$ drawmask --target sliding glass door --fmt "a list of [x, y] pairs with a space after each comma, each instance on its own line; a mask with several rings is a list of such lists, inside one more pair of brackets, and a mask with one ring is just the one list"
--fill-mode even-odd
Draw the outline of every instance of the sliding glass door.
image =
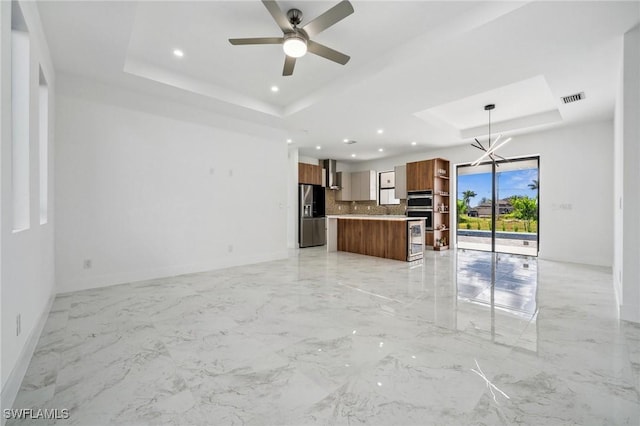
[[457, 180], [457, 225], [458, 247], [468, 249], [487, 251], [492, 251], [491, 231], [492, 215], [492, 166], [487, 164], [483, 164], [476, 167], [458, 167]]
[[[538, 250], [539, 157], [528, 158], [496, 162], [495, 167], [491, 162], [482, 164], [476, 167], [468, 166], [458, 166], [457, 172], [458, 224], [458, 247], [462, 248], [537, 256]], [[495, 184], [496, 202], [492, 196], [494, 183]], [[493, 216], [495, 211], [495, 221]]]

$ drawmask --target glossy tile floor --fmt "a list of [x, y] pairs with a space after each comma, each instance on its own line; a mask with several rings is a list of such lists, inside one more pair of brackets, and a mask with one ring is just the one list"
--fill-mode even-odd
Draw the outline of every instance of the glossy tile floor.
[[[70, 409], [70, 417], [55, 424], [186, 425], [489, 425], [512, 424], [539, 425], [639, 425], [640, 327], [617, 321], [610, 272], [601, 268], [470, 251], [427, 252], [423, 264], [412, 264], [346, 253], [326, 253], [322, 247], [296, 251], [286, 260], [67, 294], [57, 297], [14, 407]], [[48, 424], [44, 420], [8, 424]]]

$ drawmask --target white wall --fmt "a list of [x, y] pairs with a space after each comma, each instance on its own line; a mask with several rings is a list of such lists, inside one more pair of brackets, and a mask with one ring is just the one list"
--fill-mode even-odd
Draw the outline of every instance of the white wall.
[[[517, 136], [501, 150], [500, 154], [507, 157], [522, 157], [540, 154], [540, 258], [607, 266], [611, 266], [613, 257], [613, 225], [611, 211], [613, 200], [613, 177], [611, 172], [613, 163], [613, 122], [607, 121], [553, 129]], [[351, 168], [355, 170], [390, 170], [393, 166], [434, 157], [448, 158], [453, 165], [468, 163], [477, 159], [479, 151], [467, 145], [450, 148], [417, 152], [413, 154], [362, 163]], [[571, 204], [571, 210], [560, 209], [560, 205]], [[454, 222], [456, 215], [451, 215]]]
[[299, 231], [298, 226], [298, 171], [299, 153], [297, 148], [293, 147], [289, 147], [288, 154], [288, 169], [289, 173], [287, 189], [288, 191], [287, 242], [287, 248], [298, 248], [298, 234]]
[[[12, 232], [13, 217], [11, 171], [12, 164], [11, 145], [12, 136], [11, 125], [11, 14], [12, 2], [1, 1], [0, 6], [0, 72], [1, 112], [0, 131], [1, 137], [0, 154], [1, 168], [0, 183], [1, 187], [0, 208], [0, 244], [1, 330], [1, 367], [2, 389], [1, 403], [2, 409], [12, 404], [29, 362], [50, 308], [50, 304], [55, 293], [54, 282], [54, 226], [55, 218], [52, 212], [54, 199], [52, 195], [54, 138], [52, 125], [55, 114], [54, 104], [55, 94], [51, 86], [49, 94], [49, 156], [48, 160], [49, 180], [49, 208], [48, 223], [41, 225], [39, 207], [40, 198], [39, 153], [39, 69], [40, 65], [50, 86], [56, 80], [48, 49], [42, 30], [36, 2], [20, 2], [25, 22], [29, 31], [30, 45], [29, 150], [29, 171], [30, 175], [29, 200], [31, 207], [29, 217], [29, 228], [17, 233]], [[22, 333], [16, 337], [16, 318], [19, 313], [21, 317]]]
[[616, 235], [615, 246], [614, 277], [620, 309], [620, 318], [640, 323], [640, 222], [637, 215], [640, 210], [640, 59], [640, 27], [637, 26], [624, 35], [624, 44], [620, 86], [616, 105], [615, 128], [615, 157], [616, 161], [615, 178], [615, 187], [616, 201], [614, 205], [615, 235]]
[[623, 98], [624, 88], [623, 75], [624, 57], [620, 58], [620, 78], [616, 95], [616, 100], [614, 112], [614, 165], [613, 169], [614, 191], [614, 203], [612, 211], [614, 226], [613, 268], [613, 278], [615, 295], [618, 303], [619, 308], [622, 304], [622, 265], [623, 243], [623, 212], [622, 208], [623, 174], [623, 123], [622, 115], [623, 111]]
[[[284, 136], [278, 134], [259, 137], [220, 127], [228, 125], [229, 120], [211, 114], [208, 119], [209, 125], [171, 118], [172, 110], [186, 108], [144, 95], [83, 81], [80, 88], [74, 86], [74, 78], [61, 75], [57, 98], [56, 211], [58, 219], [56, 233], [56, 278], [60, 292], [65, 292], [138, 280], [213, 269], [286, 257], [287, 184], [287, 147]], [[162, 116], [152, 109], [153, 104], [163, 111]], [[85, 268], [85, 260], [91, 260], [91, 268]], [[192, 116], [203, 113], [194, 110]]]

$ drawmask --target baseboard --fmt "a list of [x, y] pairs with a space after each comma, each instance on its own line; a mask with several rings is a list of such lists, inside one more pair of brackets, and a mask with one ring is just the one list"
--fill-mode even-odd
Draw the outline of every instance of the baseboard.
[[620, 306], [620, 319], [623, 320], [636, 323], [640, 323], [640, 306], [636, 305], [624, 304]]
[[59, 287], [59, 294], [105, 287], [133, 282], [155, 279], [227, 268], [247, 265], [288, 258], [288, 249], [283, 249], [278, 251], [216, 260], [206, 264], [200, 264], [180, 265], [168, 267], [128, 272], [84, 277], [73, 280], [68, 280], [57, 276], [56, 281]]
[[[41, 314], [35, 326], [34, 326], [23, 347], [17, 362], [11, 371], [7, 380], [1, 391], [0, 400], [0, 405], [2, 409], [11, 408], [15, 400], [29, 365], [38, 342], [47, 320], [56, 294], [52, 294], [45, 308]], [[6, 420], [3, 415], [0, 425], [5, 426]]]
[[587, 259], [579, 259], [557, 256], [547, 256], [545, 252], [544, 255], [541, 250], [538, 254], [538, 259], [543, 260], [557, 262], [579, 265], [586, 266], [602, 268], [608, 270], [609, 273], [613, 274], [613, 269], [613, 265], [609, 263], [598, 262]]

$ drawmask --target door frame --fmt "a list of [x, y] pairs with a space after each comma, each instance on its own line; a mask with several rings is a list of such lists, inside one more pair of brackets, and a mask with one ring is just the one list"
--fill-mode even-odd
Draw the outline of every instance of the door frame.
[[[540, 161], [540, 154], [534, 154], [530, 155], [514, 157], [509, 157], [505, 160], [499, 160], [494, 163], [498, 165], [502, 163], [535, 160], [537, 161], [538, 179], [537, 215], [536, 250], [535, 258], [539, 255], [540, 247], [540, 207], [541, 203], [540, 186], [541, 174]], [[455, 223], [455, 234], [456, 248], [458, 244], [457, 199], [459, 172], [459, 168], [471, 167], [471, 162], [466, 163], [460, 163], [455, 165], [455, 183], [456, 203], [455, 205], [456, 213], [454, 217]], [[491, 248], [488, 252], [497, 253], [503, 253], [495, 251], [495, 235], [496, 231], [495, 226], [495, 212], [500, 209], [496, 207], [496, 202], [493, 198], [498, 198], [492, 196], [492, 212], [493, 212], [491, 235]], [[492, 188], [495, 188], [497, 177], [496, 167], [492, 167], [491, 177], [492, 181]], [[494, 161], [484, 161], [478, 165], [489, 165], [493, 166]]]

